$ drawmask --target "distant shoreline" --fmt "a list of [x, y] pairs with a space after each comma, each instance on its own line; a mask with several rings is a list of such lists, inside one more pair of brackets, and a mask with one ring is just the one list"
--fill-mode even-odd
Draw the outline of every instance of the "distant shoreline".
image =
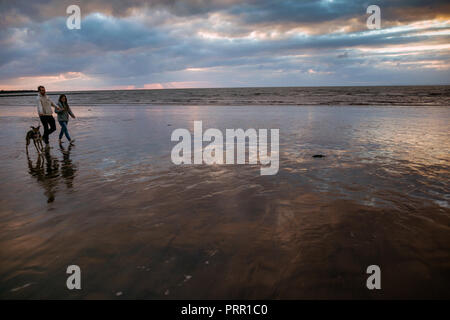
[[[190, 88], [172, 88], [150, 89], [141, 88], [131, 89], [103, 89], [81, 90], [67, 90], [47, 91], [47, 93], [52, 94], [58, 94], [62, 92], [78, 93], [101, 92], [130, 91], [165, 91], [172, 90], [170, 91], [183, 90], [210, 90], [215, 89], [219, 90], [238, 89], [264, 89], [291, 88], [307, 88], [311, 89], [318, 88], [390, 88], [421, 87], [450, 87], [450, 84], [428, 84], [426, 85], [341, 85], [319, 86], [254, 86], [232, 87], [210, 87], [198, 88], [194, 87]], [[0, 96], [3, 94], [8, 94], [8, 96], [13, 96], [10, 94], [25, 95], [37, 94], [37, 90], [0, 90]]]
[[22, 93], [37, 92], [36, 90], [0, 90], [0, 94], [5, 93]]
[[31, 95], [31, 93], [36, 94], [37, 92], [37, 90], [0, 90], [0, 96], [5, 94], [6, 95], [10, 96], [14, 96], [14, 94], [18, 96], [25, 95]]

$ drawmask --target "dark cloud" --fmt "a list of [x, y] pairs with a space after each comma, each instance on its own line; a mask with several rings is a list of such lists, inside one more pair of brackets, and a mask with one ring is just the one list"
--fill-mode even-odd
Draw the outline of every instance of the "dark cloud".
[[[70, 72], [79, 72], [108, 84], [114, 84], [142, 86], [147, 83], [170, 81], [209, 81], [215, 83], [229, 83], [231, 78], [238, 84], [270, 80], [271, 73], [274, 85], [291, 81], [291, 85], [300, 84], [299, 80], [336, 84], [356, 74], [359, 81], [371, 81], [381, 74], [398, 76], [419, 72], [435, 73], [440, 82], [446, 78], [437, 66], [449, 63], [448, 48], [426, 51], [413, 55], [388, 55], [375, 49], [392, 46], [436, 45], [448, 43], [450, 26], [446, 23], [419, 28], [401, 28], [401, 21], [421, 21], [421, 17], [431, 19], [448, 13], [448, 7], [445, 1], [379, 1], [383, 18], [400, 27], [382, 31], [368, 31], [365, 27], [365, 10], [370, 3], [338, 0], [302, 1], [250, 1], [240, 2], [231, 0], [213, 1], [79, 1], [83, 16], [81, 30], [67, 30], [64, 10], [73, 1], [19, 1], [11, 2], [1, 1], [0, 28], [0, 82], [5, 83], [10, 79], [64, 74]], [[309, 25], [313, 26], [304, 34], [301, 28]], [[346, 27], [347, 31], [336, 32], [336, 27]], [[321, 28], [327, 31], [313, 32]], [[415, 69], [413, 61], [419, 61]], [[278, 31], [272, 36], [271, 31]]]
[[[131, 15], [140, 10], [163, 10], [179, 17], [203, 16], [213, 13], [221, 12], [237, 18], [246, 24], [257, 23], [318, 23], [364, 15], [367, 7], [372, 4], [378, 5], [382, 10], [384, 19], [395, 21], [402, 21], [419, 20], [424, 17], [428, 19], [444, 14], [450, 14], [450, 4], [445, 0], [389, 0], [367, 1], [337, 0], [250, 0], [246, 1], [230, 0], [136, 0], [77, 0], [76, 4], [80, 6], [84, 15], [96, 12], [118, 17], [125, 17]], [[7, 18], [23, 16], [33, 21], [39, 22], [66, 15], [66, 9], [69, 5], [74, 4], [73, 0], [17, 0], [13, 1], [1, 0], [0, 26], [7, 27], [7, 22], [14, 23], [13, 19]]]

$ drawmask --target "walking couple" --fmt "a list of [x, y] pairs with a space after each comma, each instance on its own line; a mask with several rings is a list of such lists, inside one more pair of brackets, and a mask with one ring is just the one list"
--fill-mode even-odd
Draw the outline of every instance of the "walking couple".
[[75, 141], [70, 136], [67, 128], [69, 117], [75, 118], [75, 116], [72, 112], [68, 104], [67, 97], [63, 94], [59, 95], [58, 104], [56, 105], [52, 102], [46, 94], [45, 86], [39, 86], [38, 89], [37, 104], [37, 108], [38, 114], [43, 126], [44, 130], [43, 139], [48, 149], [49, 145], [49, 135], [55, 131], [56, 131], [55, 121], [53, 117], [53, 112], [52, 107], [54, 107], [57, 114], [57, 118], [60, 125], [61, 129], [59, 136], [59, 144], [63, 143], [61, 140], [64, 134], [71, 144]]

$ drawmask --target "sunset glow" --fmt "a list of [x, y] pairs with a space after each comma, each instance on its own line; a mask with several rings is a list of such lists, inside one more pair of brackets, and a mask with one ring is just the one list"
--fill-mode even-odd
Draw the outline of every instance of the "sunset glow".
[[76, 90], [129, 88], [148, 89], [203, 87], [278, 86], [341, 85], [387, 85], [448, 84], [450, 80], [449, 69], [450, 41], [450, 7], [446, 1], [417, 1], [412, 4], [407, 1], [378, 1], [381, 12], [381, 30], [369, 30], [366, 24], [367, 16], [365, 4], [351, 1], [213, 1], [205, 3], [196, 1], [175, 1], [169, 6], [166, 1], [123, 1], [113, 7], [108, 0], [79, 1], [82, 17], [80, 30], [69, 30], [66, 26], [66, 4], [58, 1], [42, 2], [15, 1], [14, 5], [2, 3], [0, 17], [1, 24], [0, 88], [4, 90], [31, 89], [42, 83], [48, 84], [51, 90]]

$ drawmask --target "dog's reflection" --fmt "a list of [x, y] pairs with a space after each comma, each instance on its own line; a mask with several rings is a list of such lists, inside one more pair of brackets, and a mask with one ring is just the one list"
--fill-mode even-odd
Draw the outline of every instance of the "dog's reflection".
[[29, 174], [36, 179], [39, 185], [43, 187], [48, 203], [54, 202], [59, 182], [63, 181], [68, 189], [73, 188], [73, 183], [77, 170], [70, 157], [70, 153], [72, 148], [71, 144], [67, 149], [60, 145], [59, 148], [62, 154], [62, 160], [59, 159], [51, 154], [50, 149], [46, 149], [43, 154], [38, 154], [35, 162], [33, 162], [28, 154], [27, 155]]

